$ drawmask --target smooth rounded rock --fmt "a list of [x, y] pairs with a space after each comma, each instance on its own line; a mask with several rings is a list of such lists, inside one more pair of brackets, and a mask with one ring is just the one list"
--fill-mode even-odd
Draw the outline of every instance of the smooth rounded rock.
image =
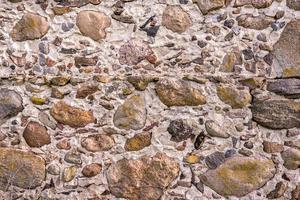
[[28, 123], [23, 133], [23, 136], [27, 144], [31, 147], [41, 147], [43, 146], [51, 143], [51, 139], [49, 134], [48, 133], [46, 128], [39, 123], [37, 122], [32, 121]]

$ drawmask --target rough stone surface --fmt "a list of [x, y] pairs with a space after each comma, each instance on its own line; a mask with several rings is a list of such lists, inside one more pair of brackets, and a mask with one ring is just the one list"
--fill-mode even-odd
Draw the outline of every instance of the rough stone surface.
[[135, 65], [139, 63], [144, 60], [149, 60], [149, 58], [154, 57], [156, 57], [155, 56], [152, 50], [149, 45], [145, 42], [140, 40], [129, 40], [129, 41], [125, 43], [120, 47], [119, 52], [119, 60], [120, 64], [133, 65]]
[[145, 124], [146, 120], [147, 111], [146, 110], [144, 97], [140, 95], [134, 95], [128, 99], [121, 105], [118, 107], [114, 115], [113, 120], [115, 126], [121, 129], [125, 129], [127, 130], [131, 129], [136, 130], [143, 128]]
[[206, 103], [206, 98], [201, 90], [193, 87], [188, 82], [182, 81], [177, 81], [170, 79], [162, 79], [156, 84], [156, 88], [155, 89], [158, 96], [162, 103], [168, 106], [196, 106], [201, 105]]
[[54, 119], [60, 123], [71, 126], [72, 127], [83, 127], [95, 121], [95, 119], [92, 112], [83, 110], [83, 109], [71, 106], [62, 101], [61, 101], [57, 103], [51, 108], [50, 113]]
[[264, 100], [254, 100], [252, 109], [253, 119], [258, 123], [263, 126], [273, 129], [282, 129], [287, 128], [300, 127], [300, 102], [293, 100], [284, 99], [280, 98], [281, 99], [270, 98], [272, 99]]
[[96, 135], [91, 135], [86, 138], [83, 139], [81, 143], [82, 147], [83, 147], [87, 150], [93, 152], [102, 151], [106, 151], [110, 149], [114, 146], [115, 143], [113, 138], [110, 136], [103, 134], [98, 134]]
[[23, 110], [22, 99], [22, 97], [16, 92], [15, 91], [4, 88], [3, 88], [1, 89], [0, 90], [0, 124], [2, 124], [12, 117], [16, 116], [17, 114]]
[[283, 75], [283, 76], [288, 77], [299, 76], [299, 67], [300, 59], [299, 61], [300, 51], [300, 20], [293, 20], [287, 24], [282, 33], [279, 39], [274, 46], [272, 53], [278, 62], [279, 68], [278, 70], [282, 71]]
[[193, 135], [194, 131], [194, 129], [191, 123], [186, 119], [180, 119], [172, 121], [171, 121], [167, 129], [171, 136], [171, 140], [175, 141], [176, 142], [180, 142], [187, 139]]
[[289, 98], [299, 98], [300, 96], [300, 79], [290, 78], [292, 79], [281, 79], [269, 80], [267, 83], [267, 88], [268, 90], [277, 94], [282, 95]]
[[163, 13], [162, 24], [163, 25], [174, 32], [181, 33], [185, 32], [192, 24], [192, 22], [189, 15], [179, 6], [167, 6]]
[[228, 160], [223, 164], [214, 170], [209, 170], [204, 174], [200, 176], [200, 177], [204, 184], [216, 191], [219, 194], [225, 196], [232, 196], [241, 197], [261, 187], [274, 176], [275, 171], [275, 167], [272, 161], [264, 158], [246, 157], [235, 157]]
[[[0, 200], [24, 199], [29, 200], [114, 200], [121, 199], [204, 200], [263, 200], [276, 198], [282, 200], [299, 199], [299, 182], [298, 151], [300, 147], [299, 85], [300, 75], [299, 0], [147, 0], [0, 0], [0, 148], [9, 148], [8, 162], [0, 160], [0, 186]], [[199, 177], [209, 171], [217, 171], [238, 156], [225, 182], [211, 176], [209, 183], [215, 183], [214, 187], [204, 183]], [[270, 165], [268, 173], [262, 167], [254, 172], [249, 164], [254, 159], [262, 164], [268, 157], [276, 166], [276, 173]], [[14, 182], [3, 184], [16, 174], [13, 168], [16, 164], [22, 167], [16, 166], [23, 175], [15, 178]], [[36, 165], [23, 154], [41, 160], [41, 170], [36, 170]], [[273, 178], [265, 178], [262, 174], [274, 174]], [[39, 180], [32, 180], [37, 172]], [[34, 187], [30, 189], [30, 182], [35, 182]]]
[[42, 37], [47, 33], [49, 29], [49, 25], [46, 18], [34, 13], [26, 13], [28, 14], [24, 14], [22, 18], [16, 24], [13, 28], [10, 34], [13, 40], [18, 41], [34, 40]]
[[218, 96], [224, 103], [228, 104], [233, 108], [242, 108], [250, 104], [252, 99], [252, 98], [248, 90], [241, 90], [231, 86], [227, 85], [221, 85], [217, 87], [217, 92]]
[[284, 166], [288, 169], [295, 170], [300, 167], [300, 150], [295, 148], [288, 148], [288, 149], [282, 152], [281, 155], [281, 156], [284, 161]]
[[287, 0], [287, 2], [286, 3], [289, 8], [299, 11], [300, 9], [300, 4], [299, 0]]
[[143, 149], [151, 145], [151, 142], [152, 134], [148, 132], [144, 132], [139, 134], [138, 134], [133, 137], [126, 140], [125, 147], [124, 147], [126, 151], [138, 151]]
[[157, 153], [154, 157], [142, 157], [138, 159], [134, 160], [130, 160], [124, 159], [120, 160], [110, 167], [108, 171], [108, 179], [109, 187], [111, 191], [115, 196], [119, 198], [136, 199], [158, 199], [162, 196], [163, 192], [175, 179], [179, 174], [179, 167], [175, 160], [161, 153]]
[[11, 185], [17, 186], [26, 189], [39, 187], [43, 182], [45, 178], [45, 161], [40, 157], [28, 152], [23, 151], [10, 148], [0, 148], [0, 158], [1, 162], [0, 169], [0, 189], [5, 190]]
[[223, 0], [208, 0], [210, 1], [204, 0], [196, 0], [193, 2], [195, 2], [201, 11], [204, 15], [208, 14], [209, 12], [223, 7], [225, 5], [225, 1]]
[[262, 15], [263, 14], [256, 16], [251, 15], [253, 14], [242, 14], [244, 15], [240, 15], [237, 19], [238, 23], [238, 25], [243, 27], [246, 28], [258, 30], [262, 30], [265, 29], [270, 26], [273, 20], [271, 17], [269, 17]]
[[100, 40], [105, 38], [106, 36], [106, 28], [107, 28], [111, 25], [111, 21], [109, 17], [103, 13], [102, 12], [90, 11], [81, 11], [77, 16], [76, 20], [76, 24], [80, 31], [83, 35], [89, 37], [94, 40], [96, 41], [100, 41]]

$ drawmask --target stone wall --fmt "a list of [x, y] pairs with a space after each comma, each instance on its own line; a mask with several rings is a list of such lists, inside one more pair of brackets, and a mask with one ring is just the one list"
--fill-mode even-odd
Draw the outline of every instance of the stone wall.
[[115, 199], [148, 200], [160, 199], [167, 200], [253, 199], [258, 200], [269, 199], [300, 200], [300, 0], [125, 0], [0, 0], [0, 199], [53, 200], [94, 200]]

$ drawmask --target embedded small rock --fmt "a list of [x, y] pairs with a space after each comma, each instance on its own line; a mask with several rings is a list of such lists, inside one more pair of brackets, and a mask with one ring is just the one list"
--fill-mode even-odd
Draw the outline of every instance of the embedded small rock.
[[262, 14], [258, 15], [259, 16], [254, 16], [251, 14], [244, 14], [237, 17], [238, 25], [243, 27], [246, 28], [252, 29], [261, 30], [265, 29], [269, 27], [273, 21], [273, 18], [266, 16]]
[[167, 156], [161, 153], [157, 153], [154, 157], [143, 156], [138, 159], [132, 160], [123, 159], [118, 161], [109, 168], [107, 172], [107, 178], [110, 190], [112, 194], [118, 198], [125, 198], [133, 200], [137, 199], [152, 200], [158, 200], [163, 195], [164, 191], [176, 178], [179, 174], [180, 169], [178, 163], [174, 159]]
[[144, 97], [140, 95], [134, 95], [126, 100], [123, 104], [118, 107], [114, 115], [113, 120], [115, 126], [121, 129], [125, 129], [127, 130], [131, 129], [136, 130], [143, 128], [146, 122], [147, 113], [146, 109], [146, 105]]
[[76, 98], [83, 99], [87, 97], [88, 95], [92, 95], [93, 94], [99, 90], [98, 86], [94, 85], [84, 85], [80, 87], [77, 91]]
[[217, 151], [209, 155], [205, 158], [205, 162], [209, 169], [215, 169], [220, 165], [225, 162], [225, 154], [222, 152]]
[[72, 167], [68, 167], [64, 168], [63, 172], [63, 176], [62, 177], [64, 182], [68, 182], [72, 181], [75, 177], [77, 172], [77, 168], [74, 166], [70, 166]]
[[171, 30], [174, 32], [181, 33], [185, 32], [191, 25], [192, 27], [192, 21], [188, 13], [183, 10], [181, 6], [175, 5], [170, 5], [166, 7], [163, 13], [162, 21], [162, 25]]
[[103, 151], [107, 151], [111, 149], [115, 144], [113, 137], [105, 134], [98, 134], [94, 135], [91, 135], [85, 138], [81, 141], [81, 146], [85, 148], [87, 150], [93, 152]]
[[219, 194], [226, 197], [231, 196], [241, 197], [253, 191], [258, 189], [264, 185], [274, 176], [275, 172], [275, 166], [271, 160], [259, 157], [232, 157], [219, 166], [213, 170], [209, 170], [202, 175], [200, 175], [200, 178], [203, 183], [215, 191]]
[[263, 141], [263, 150], [267, 153], [279, 153], [283, 151], [284, 149], [283, 145], [275, 142], [265, 141]]
[[298, 11], [300, 10], [300, 1], [298, 0], [287, 0], [286, 5], [290, 8], [295, 10]]
[[84, 127], [89, 124], [95, 122], [95, 119], [92, 112], [90, 111], [86, 111], [80, 108], [74, 107], [67, 104], [63, 101], [59, 101], [58, 103], [54, 104], [54, 106], [50, 109], [50, 113], [53, 118], [58, 122], [62, 124], [68, 125], [75, 128], [82, 127]]
[[256, 8], [260, 9], [261, 8], [266, 8], [270, 6], [273, 2], [273, 0], [235, 0], [234, 6], [237, 7], [239, 7], [247, 5], [251, 5]]
[[171, 140], [176, 142], [180, 142], [189, 138], [193, 135], [194, 131], [194, 129], [191, 123], [186, 119], [179, 119], [171, 121], [167, 129], [167, 130], [171, 135]]
[[225, 103], [230, 105], [233, 109], [242, 108], [243, 108], [250, 104], [252, 99], [252, 97], [248, 90], [246, 89], [240, 90], [233, 86], [227, 85], [222, 84], [217, 87], [217, 94], [220, 99]]
[[281, 156], [284, 161], [284, 165], [287, 169], [294, 170], [295, 170], [300, 167], [300, 150], [295, 148], [288, 148], [288, 149], [282, 152], [281, 155]]
[[23, 16], [16, 24], [13, 28], [10, 34], [13, 40], [16, 41], [22, 41], [38, 39], [42, 37], [47, 33], [49, 29], [49, 25], [46, 18], [41, 16], [37, 14], [29, 13], [28, 13], [23, 15]]
[[105, 30], [111, 25], [111, 21], [109, 17], [105, 14], [101, 12], [91, 11], [82, 11], [78, 13], [76, 20], [76, 24], [82, 34], [83, 35], [89, 37], [94, 40], [96, 41], [100, 41], [102, 39], [106, 38], [106, 32]]
[[23, 136], [27, 144], [31, 147], [41, 147], [43, 146], [51, 143], [51, 139], [49, 134], [48, 133], [46, 128], [37, 122], [32, 121], [28, 123], [23, 133]]
[[137, 134], [135, 136], [131, 138], [126, 140], [125, 147], [124, 147], [126, 151], [138, 151], [143, 149], [151, 145], [151, 142], [152, 134], [148, 132], [145, 132]]
[[208, 134], [213, 137], [228, 138], [230, 136], [230, 132], [226, 129], [223, 129], [225, 128], [214, 121], [212, 120], [207, 120], [205, 123], [205, 128]]
[[225, 4], [225, 1], [223, 0], [208, 0], [210, 1], [202, 0], [193, 0], [193, 2], [195, 2], [201, 11], [203, 15], [204, 14], [205, 15], [212, 11], [222, 8]]
[[190, 84], [190, 82], [178, 80], [168, 79], [161, 79], [156, 85], [155, 89], [158, 96], [162, 103], [169, 107], [174, 106], [195, 106], [202, 105], [206, 103], [206, 98], [201, 90], [194, 87]]
[[97, 163], [94, 163], [90, 164], [84, 167], [82, 171], [82, 174], [86, 177], [93, 177], [99, 174], [100, 174], [100, 173], [102, 169], [102, 168], [101, 164]]
[[148, 60], [150, 62], [149, 58], [154, 57], [155, 57], [154, 53], [150, 47], [146, 42], [139, 40], [135, 39], [131, 39], [133, 40], [130, 40], [121, 46], [119, 50], [119, 60], [120, 64], [131, 65], [136, 65], [142, 61], [144, 60]]
[[0, 125], [6, 122], [10, 118], [15, 116], [24, 109], [22, 103], [23, 105], [23, 100], [19, 93], [15, 92], [15, 91], [4, 88], [0, 89]]

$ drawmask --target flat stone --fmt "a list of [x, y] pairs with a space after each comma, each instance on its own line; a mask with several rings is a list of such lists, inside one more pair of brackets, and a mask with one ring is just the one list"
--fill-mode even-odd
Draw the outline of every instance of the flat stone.
[[9, 119], [15, 116], [20, 112], [23, 110], [23, 104], [22, 106], [23, 100], [19, 93], [15, 92], [14, 90], [10, 90], [5, 88], [1, 88], [0, 91], [0, 125], [4, 123]]
[[150, 132], [144, 132], [137, 134], [133, 137], [126, 140], [125, 145], [125, 147], [124, 147], [126, 151], [138, 151], [143, 149], [151, 145], [151, 141], [152, 135]]
[[193, 0], [193, 2], [197, 4], [197, 5], [201, 11], [203, 15], [205, 15], [212, 11], [222, 8], [225, 4], [225, 1], [223, 0], [208, 0], [210, 1], [202, 0]]
[[100, 174], [101, 170], [102, 172], [102, 168], [101, 164], [97, 163], [91, 163], [93, 164], [86, 165], [82, 170], [82, 174], [86, 177], [93, 177], [99, 174]]
[[185, 32], [191, 25], [192, 27], [192, 21], [188, 13], [182, 9], [182, 7], [178, 5], [168, 5], [165, 9], [163, 13], [162, 20], [162, 25], [171, 30], [174, 32], [181, 33]]
[[251, 192], [260, 188], [264, 185], [274, 176], [275, 172], [275, 166], [271, 160], [260, 157], [232, 157], [219, 166], [213, 170], [209, 170], [202, 175], [200, 175], [200, 178], [203, 183], [215, 191], [219, 194], [226, 197], [231, 196], [241, 197]]
[[77, 16], [76, 20], [76, 24], [82, 34], [83, 35], [89, 37], [94, 40], [96, 41], [100, 41], [102, 39], [106, 38], [106, 29], [111, 26], [111, 21], [109, 17], [105, 14], [101, 12], [92, 11], [88, 11], [86, 10], [84, 11], [80, 11]]
[[268, 90], [275, 93], [279, 95], [282, 95], [288, 98], [300, 98], [300, 79], [292, 78], [288, 78], [290, 79], [280, 79], [268, 80], [267, 83], [267, 90]]
[[298, 0], [287, 0], [286, 5], [290, 8], [295, 10], [298, 11], [300, 10], [300, 1]]
[[95, 122], [95, 119], [92, 112], [90, 111], [86, 111], [80, 108], [74, 107], [67, 104], [63, 101], [59, 101], [50, 109], [50, 113], [53, 118], [58, 122], [62, 124], [68, 125], [74, 128], [83, 127], [84, 127], [89, 124]]
[[9, 148], [0, 148], [0, 190], [6, 190], [9, 184], [26, 189], [32, 189], [37, 187], [41, 185], [45, 178], [45, 162], [42, 158], [31, 153], [15, 149]]
[[272, 54], [278, 63], [278, 67], [276, 64], [274, 67], [276, 72], [277, 71], [282, 71], [284, 77], [300, 77], [300, 65], [299, 67], [300, 59], [300, 20], [292, 20], [292, 21], [288, 23], [281, 34], [279, 39], [275, 44], [273, 49]]
[[15, 25], [10, 33], [11, 38], [15, 41], [20, 41], [33, 40], [38, 39], [42, 37], [47, 33], [49, 29], [49, 25], [46, 18], [34, 13], [27, 13], [23, 15], [23, 16]]
[[262, 14], [255, 16], [251, 14], [243, 14], [237, 17], [238, 25], [243, 27], [246, 28], [252, 29], [261, 30], [268, 28], [274, 20], [273, 19], [273, 18], [266, 16]]
[[267, 100], [254, 100], [252, 104], [251, 111], [252, 109], [253, 120], [259, 124], [268, 128], [275, 129], [287, 129], [296, 127], [300, 127], [300, 102], [293, 100], [281, 98], [271, 98]]
[[91, 135], [85, 138], [81, 141], [81, 146], [87, 150], [93, 152], [103, 151], [107, 151], [111, 149], [115, 144], [113, 137], [105, 134], [97, 134], [95, 135]]
[[99, 92], [99, 90], [98, 86], [94, 85], [89, 85], [85, 84], [87, 85], [83, 85], [79, 88], [77, 90], [76, 98], [83, 99], [90, 95], [91, 95], [97, 92], [98, 90]]
[[263, 150], [267, 153], [279, 153], [283, 151], [284, 150], [284, 146], [281, 144], [274, 142], [267, 141], [263, 141]]
[[189, 120], [185, 119], [179, 119], [171, 121], [167, 129], [167, 130], [172, 137], [171, 138], [172, 141], [179, 142], [186, 140], [192, 136], [194, 132], [194, 129], [192, 125]]
[[38, 122], [30, 121], [27, 125], [23, 133], [23, 136], [27, 144], [31, 147], [41, 147], [43, 146], [51, 143], [51, 139], [49, 134], [48, 133], [46, 128], [39, 123]]
[[158, 96], [162, 103], [169, 107], [174, 106], [196, 106], [206, 104], [206, 98], [203, 94], [202, 90], [196, 88], [191, 85], [190, 83], [191, 82], [172, 79], [161, 79], [156, 85], [155, 89]]
[[261, 8], [266, 8], [270, 6], [273, 2], [273, 0], [235, 0], [234, 6], [237, 7], [239, 7], [247, 5], [251, 5], [256, 8], [260, 9]]
[[151, 48], [146, 42], [136, 39], [132, 39], [122, 45], [119, 50], [119, 63], [123, 65], [123, 64], [128, 65], [136, 65], [142, 61], [144, 60], [148, 60], [149, 61], [151, 57], [155, 57], [154, 53]]
[[131, 130], [129, 129], [138, 130], [142, 128], [143, 128], [146, 122], [147, 115], [146, 106], [145, 108], [146, 104], [144, 97], [140, 95], [134, 95], [127, 99], [126, 99], [124, 103], [118, 107], [114, 115], [113, 120], [114, 125], [119, 128], [122, 129]]
[[124, 159], [118, 161], [109, 168], [107, 172], [107, 177], [109, 188], [111, 192], [115, 197], [120, 198], [125, 198], [135, 200], [139, 199], [150, 200], [158, 200], [163, 195], [164, 191], [176, 178], [179, 174], [180, 169], [178, 163], [174, 159], [169, 157], [162, 153], [158, 153], [153, 157], [144, 156], [134, 160], [130, 160]]
[[285, 167], [290, 170], [295, 170], [299, 168], [300, 166], [300, 150], [295, 148], [288, 148], [288, 149], [282, 152], [281, 155], [281, 156], [284, 161], [284, 167]]
[[80, 67], [78, 68], [82, 67], [91, 66], [96, 66], [96, 65], [98, 61], [98, 56], [92, 57], [86, 57], [78, 56], [74, 58], [75, 63], [76, 67]]
[[233, 109], [242, 108], [243, 108], [250, 104], [252, 100], [252, 97], [249, 91], [250, 90], [245, 89], [241, 90], [232, 85], [228, 85], [222, 84], [218, 86], [217, 87], [217, 94], [221, 101], [222, 101], [225, 103], [230, 105]]

